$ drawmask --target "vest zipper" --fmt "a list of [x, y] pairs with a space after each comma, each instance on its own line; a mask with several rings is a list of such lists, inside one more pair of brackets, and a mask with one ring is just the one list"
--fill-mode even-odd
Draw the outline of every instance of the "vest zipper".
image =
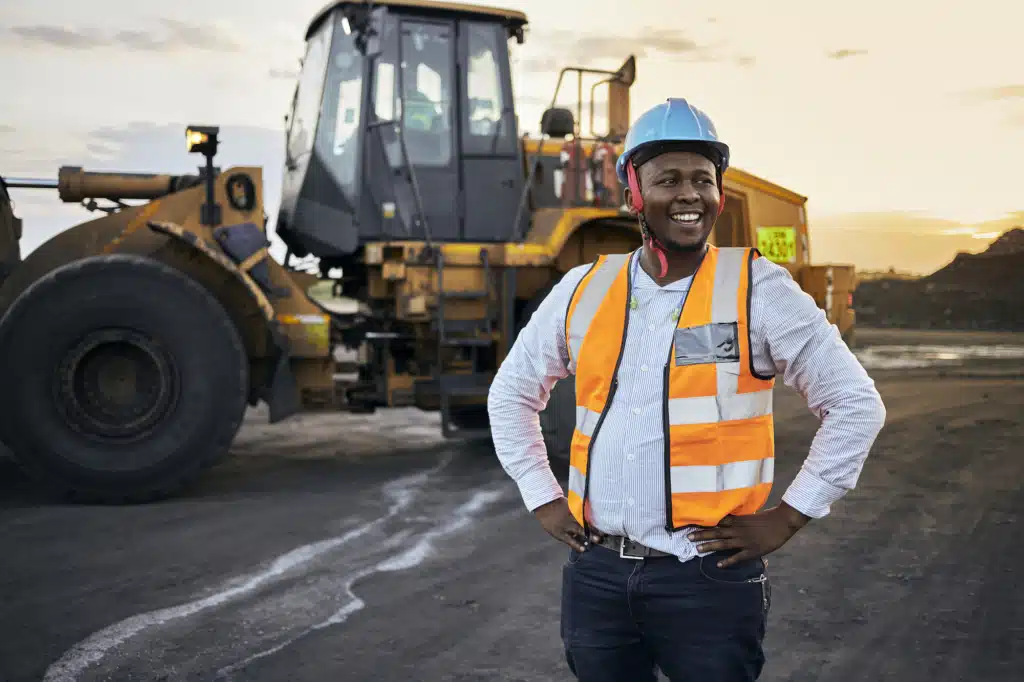
[[664, 448], [664, 473], [666, 512], [666, 530], [670, 535], [677, 530], [673, 523], [673, 511], [671, 485], [671, 446], [669, 412], [669, 386], [671, 369], [674, 358], [674, 339], [675, 331], [679, 329], [682, 322], [683, 313], [690, 294], [696, 281], [697, 276], [706, 260], [707, 250], [693, 273], [691, 283], [684, 296], [680, 308], [679, 318], [677, 319], [663, 372], [662, 421]]
[[666, 529], [668, 533], [674, 532], [673, 523], [671, 481], [671, 448], [668, 400], [669, 384], [671, 365], [671, 348], [670, 351], [670, 359], [665, 365], [663, 371], [663, 387], [662, 420], [664, 447], [664, 490], [666, 507]]

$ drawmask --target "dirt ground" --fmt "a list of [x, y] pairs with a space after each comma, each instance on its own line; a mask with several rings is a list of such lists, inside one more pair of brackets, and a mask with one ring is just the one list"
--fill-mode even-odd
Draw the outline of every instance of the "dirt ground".
[[[255, 410], [239, 438], [233, 456], [187, 494], [162, 503], [126, 508], [78, 507], [49, 502], [5, 462], [0, 473], [0, 681], [9, 682], [48, 680], [537, 681], [570, 680], [558, 637], [560, 572], [566, 553], [528, 513], [492, 451], [442, 442], [436, 416], [398, 409], [372, 416], [310, 415], [271, 428]], [[871, 369], [888, 409], [888, 420], [857, 487], [824, 519], [810, 524], [768, 560], [773, 596], [767, 641], [766, 681], [953, 681], [1006, 682], [1022, 679], [1024, 628], [1022, 514], [1024, 510], [1024, 383], [1020, 359], [943, 360], [938, 368]], [[818, 424], [798, 395], [782, 386], [776, 403], [778, 459], [773, 505], [803, 461]], [[865, 331], [858, 342], [896, 345], [1023, 345], [1022, 335], [922, 337], [918, 332]], [[566, 469], [555, 467], [564, 485]]]

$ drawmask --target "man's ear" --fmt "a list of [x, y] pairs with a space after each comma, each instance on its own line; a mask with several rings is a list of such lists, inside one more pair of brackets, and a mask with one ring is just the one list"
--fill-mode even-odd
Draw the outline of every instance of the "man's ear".
[[624, 190], [624, 201], [629, 213], [634, 216], [637, 215], [637, 212], [633, 205], [632, 200], [632, 193], [630, 188], [626, 187]]

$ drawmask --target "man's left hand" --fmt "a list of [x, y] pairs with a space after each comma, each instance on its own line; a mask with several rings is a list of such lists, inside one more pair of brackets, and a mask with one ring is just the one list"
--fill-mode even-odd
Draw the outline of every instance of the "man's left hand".
[[729, 515], [723, 518], [717, 526], [693, 532], [687, 537], [698, 544], [700, 552], [711, 552], [723, 550], [740, 550], [717, 564], [721, 569], [743, 561], [767, 555], [781, 547], [801, 528], [811, 519], [785, 503], [780, 505], [755, 514], [738, 516]]

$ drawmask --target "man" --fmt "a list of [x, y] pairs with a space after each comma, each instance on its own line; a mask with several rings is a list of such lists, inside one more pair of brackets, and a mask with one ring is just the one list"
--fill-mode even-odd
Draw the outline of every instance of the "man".
[[[681, 99], [671, 99], [643, 114], [630, 129], [616, 170], [628, 205], [642, 227], [643, 246], [633, 253], [601, 257], [596, 264], [570, 269], [533, 314], [497, 373], [487, 400], [496, 454], [545, 530], [571, 547], [563, 570], [562, 631], [568, 665], [581, 682], [653, 682], [655, 666], [674, 681], [745, 682], [758, 679], [764, 663], [762, 644], [770, 599], [763, 557], [782, 546], [811, 519], [820, 519], [856, 482], [868, 452], [884, 422], [885, 410], [873, 383], [821, 311], [782, 268], [749, 249], [716, 249], [706, 243], [724, 203], [722, 182], [730, 154], [707, 116]], [[803, 395], [822, 423], [803, 466], [778, 505], [760, 512], [772, 486], [774, 453], [771, 393], [776, 375]], [[570, 458], [569, 494], [565, 494], [550, 469], [538, 418], [556, 381], [575, 374], [577, 417]]]

